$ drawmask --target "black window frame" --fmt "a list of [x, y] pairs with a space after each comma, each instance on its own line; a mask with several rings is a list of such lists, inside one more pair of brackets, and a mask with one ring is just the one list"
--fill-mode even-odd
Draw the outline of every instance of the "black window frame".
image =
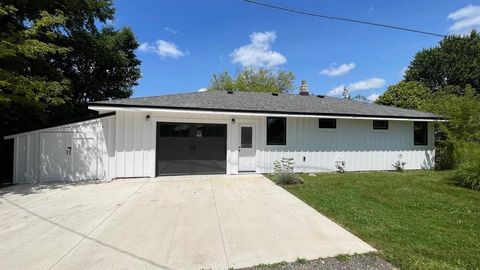
[[[377, 130], [389, 130], [389, 121], [387, 120], [373, 120], [372, 123], [372, 129]], [[384, 126], [379, 126], [377, 125], [376, 127], [376, 123], [386, 123], [386, 125]]]
[[[287, 127], [286, 129], [287, 123], [287, 119], [284, 117], [267, 117], [266, 122], [266, 130], [267, 128], [266, 137], [266, 144], [269, 145], [286, 145], [287, 137]], [[268, 140], [271, 139], [269, 125], [269, 120], [271, 119], [279, 119], [283, 120], [284, 123], [283, 128], [283, 140], [280, 142], [272, 142]]]
[[[420, 121], [414, 121], [413, 124], [413, 137], [414, 145], [417, 146], [427, 146], [428, 144], [428, 122]], [[423, 136], [422, 136], [424, 141], [422, 142], [417, 142], [416, 138], [417, 138], [416, 132], [418, 130], [416, 126], [417, 125], [420, 124], [423, 126], [421, 127], [424, 132]]]
[[[336, 129], [337, 127], [337, 119], [333, 118], [319, 118], [318, 124], [318, 128], [323, 129]], [[333, 125], [329, 127], [321, 125], [322, 121], [324, 123], [333, 123]]]

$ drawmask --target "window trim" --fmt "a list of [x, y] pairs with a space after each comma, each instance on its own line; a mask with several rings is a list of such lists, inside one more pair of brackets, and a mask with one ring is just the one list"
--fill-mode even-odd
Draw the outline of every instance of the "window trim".
[[[372, 129], [375, 130], [381, 130], [385, 131], [389, 130], [389, 121], [387, 120], [372, 120]], [[386, 122], [386, 128], [379, 128], [377, 127], [376, 129], [375, 125], [375, 122]]]
[[[318, 128], [322, 130], [332, 130], [337, 129], [337, 119], [335, 118], [319, 118], [318, 121]], [[322, 127], [321, 128], [320, 123], [322, 120], [326, 120], [333, 121], [334, 125], [334, 127]]]
[[[287, 142], [287, 118], [285, 117], [267, 117], [266, 120], [266, 145], [279, 146], [286, 146]], [[269, 139], [269, 134], [268, 123], [269, 119], [283, 119], [285, 124], [284, 124], [283, 128], [284, 138], [283, 142], [279, 143], [273, 143], [269, 142], [268, 137]]]
[[[414, 121], [413, 124], [413, 142], [414, 146], [427, 146], [429, 145], [428, 130], [429, 130], [428, 126], [428, 122], [422, 121]], [[415, 142], [415, 124], [417, 123], [421, 123], [425, 125], [425, 133], [424, 135], [425, 139], [425, 143], [420, 144]]]

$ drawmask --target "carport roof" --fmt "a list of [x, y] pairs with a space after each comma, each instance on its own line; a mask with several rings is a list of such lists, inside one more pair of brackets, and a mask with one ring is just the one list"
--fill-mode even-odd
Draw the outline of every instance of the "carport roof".
[[107, 107], [153, 108], [185, 110], [216, 111], [251, 113], [284, 114], [296, 114], [338, 116], [393, 118], [436, 119], [443, 119], [442, 117], [431, 113], [380, 105], [317, 95], [304, 96], [295, 94], [279, 94], [252, 92], [246, 92], [208, 91], [204, 92], [187, 93], [145, 97], [112, 100], [90, 103], [89, 106], [96, 107]]

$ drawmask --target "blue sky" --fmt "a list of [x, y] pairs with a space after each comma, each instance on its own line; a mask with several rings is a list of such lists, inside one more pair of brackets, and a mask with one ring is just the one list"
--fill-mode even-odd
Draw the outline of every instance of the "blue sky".
[[[232, 73], [243, 66], [260, 67], [291, 71], [296, 74], [295, 85], [299, 85], [301, 80], [308, 80], [310, 91], [316, 94], [334, 94], [345, 85], [352, 90], [352, 95], [359, 94], [373, 98], [384, 91], [388, 86], [402, 80], [402, 72], [418, 50], [436, 45], [441, 38], [412, 33], [310, 17], [269, 9], [246, 3], [240, 0], [228, 0], [188, 1], [116, 0], [116, 11], [115, 27], [130, 26], [141, 44], [136, 54], [142, 62], [142, 76], [133, 96], [145, 96], [197, 91], [208, 86], [213, 73], [228, 71]], [[480, 29], [480, 6], [478, 2], [457, 0], [401, 1], [369, 0], [364, 1], [328, 0], [265, 0], [264, 2], [336, 16], [376, 22], [418, 29], [442, 34], [463, 33], [473, 28]]]

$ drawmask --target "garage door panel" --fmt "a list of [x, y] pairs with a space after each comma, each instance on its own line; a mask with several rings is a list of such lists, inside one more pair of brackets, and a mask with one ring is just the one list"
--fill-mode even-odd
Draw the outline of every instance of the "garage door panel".
[[175, 174], [201, 174], [226, 173], [226, 125], [220, 124], [177, 123], [164, 123], [158, 122], [157, 127], [156, 171], [156, 175]]

